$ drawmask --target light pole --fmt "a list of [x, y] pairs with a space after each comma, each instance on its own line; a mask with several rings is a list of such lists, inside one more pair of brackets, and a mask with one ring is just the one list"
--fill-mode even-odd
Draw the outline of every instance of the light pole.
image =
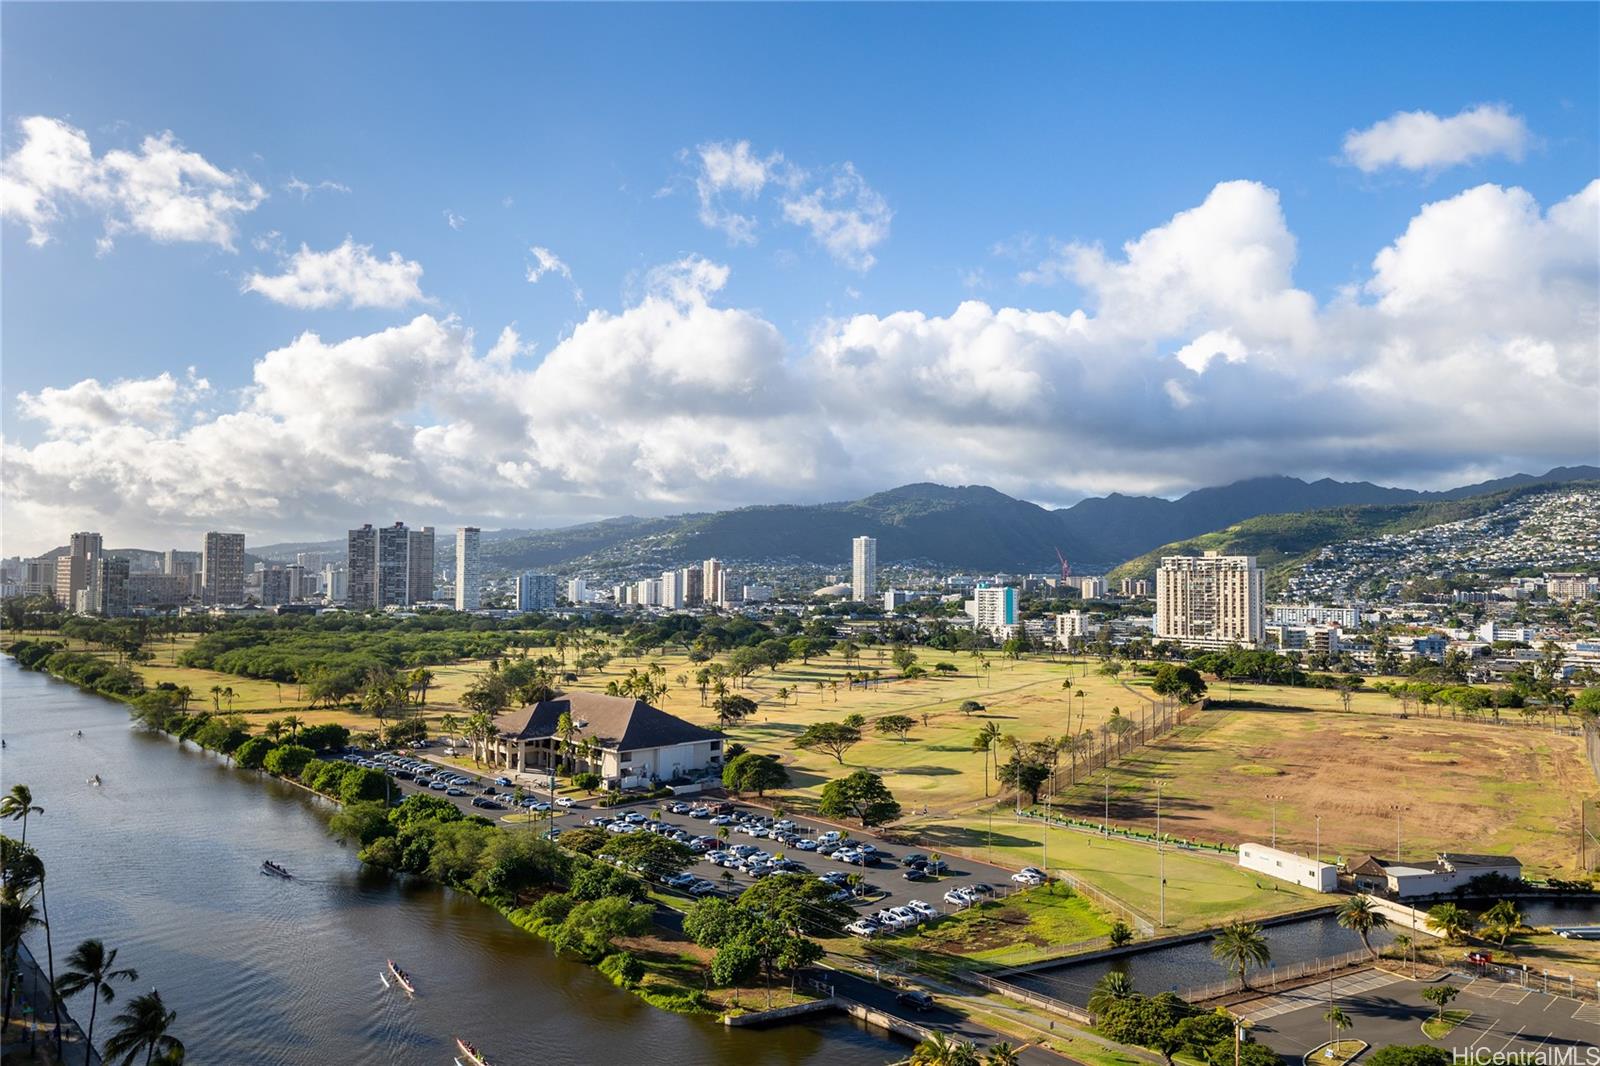
[[1320, 814], [1316, 816], [1316, 859], [1319, 866], [1321, 862], [1320, 839]]
[[1283, 797], [1278, 794], [1269, 794], [1267, 798], [1270, 799], [1272, 814], [1271, 847], [1276, 850], [1277, 808], [1278, 801]]
[[1109, 767], [1107, 767], [1105, 773], [1105, 788], [1104, 809], [1103, 832], [1105, 836], [1109, 837], [1109, 782], [1110, 780]]
[[1158, 781], [1156, 785], [1156, 833], [1158, 860], [1159, 918], [1160, 927], [1165, 928], [1164, 907], [1164, 889], [1165, 885], [1164, 870], [1164, 853], [1161, 829], [1161, 795], [1164, 782]]

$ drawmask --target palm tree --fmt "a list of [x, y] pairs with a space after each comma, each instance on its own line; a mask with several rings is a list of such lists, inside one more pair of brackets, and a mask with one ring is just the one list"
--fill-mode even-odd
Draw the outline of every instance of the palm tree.
[[290, 731], [291, 741], [296, 740], [298, 736], [298, 729], [304, 724], [302, 719], [295, 715], [290, 714], [282, 719], [282, 725]]
[[1133, 980], [1126, 972], [1113, 970], [1101, 977], [1094, 986], [1087, 1004], [1091, 1012], [1098, 1016], [1104, 1016], [1111, 1007], [1117, 1003], [1132, 998], [1135, 994]]
[[1462, 941], [1477, 925], [1472, 915], [1457, 904], [1446, 902], [1434, 906], [1427, 913], [1425, 923], [1428, 928], [1437, 932], [1453, 943]]
[[569, 773], [572, 764], [573, 736], [577, 733], [577, 728], [569, 711], [562, 711], [558, 718], [555, 731], [562, 744], [563, 750], [563, 763]]
[[1349, 897], [1339, 908], [1337, 914], [1337, 921], [1340, 926], [1356, 932], [1360, 938], [1364, 948], [1376, 959], [1379, 953], [1371, 946], [1369, 935], [1373, 930], [1387, 928], [1388, 924], [1387, 916], [1375, 908], [1369, 896], [1363, 894]]
[[[7, 888], [8, 896], [20, 897], [27, 888], [32, 887], [36, 889], [34, 898], [39, 901], [40, 923], [45, 930], [47, 954], [47, 971], [51, 989], [57, 987], [53, 961], [53, 949], [46, 891], [46, 867], [33, 849], [20, 849], [20, 854], [13, 858], [7, 871], [10, 882]], [[54, 1033], [59, 1054], [61, 1046], [61, 1012], [58, 1006], [54, 1011], [55, 1017]]]
[[219, 684], [214, 684], [210, 689], [210, 693], [213, 699], [214, 710], [220, 711], [220, 703], [223, 692], [223, 687]]
[[1248, 967], [1265, 965], [1270, 959], [1270, 949], [1258, 923], [1234, 922], [1224, 926], [1214, 935], [1212, 947], [1213, 957], [1229, 966], [1239, 977], [1241, 991], [1249, 988], [1246, 977]]
[[92, 1048], [97, 1009], [102, 1000], [108, 1005], [114, 1001], [115, 994], [110, 982], [117, 980], [133, 981], [139, 979], [136, 970], [129, 968], [115, 969], [117, 949], [107, 950], [99, 939], [86, 939], [65, 960], [67, 968], [57, 983], [57, 993], [65, 998], [88, 988], [91, 992], [91, 1010], [85, 1042]]
[[43, 814], [43, 808], [34, 804], [30, 788], [23, 784], [15, 784], [4, 797], [0, 797], [0, 816], [12, 820], [20, 820], [22, 824], [20, 844], [26, 845], [27, 820], [30, 814]]
[[1346, 1012], [1336, 1005], [1333, 1005], [1325, 1012], [1324, 1017], [1330, 1024], [1330, 1046], [1336, 1042], [1336, 1032], [1352, 1027], [1353, 1022]]
[[278, 719], [272, 719], [265, 723], [262, 728], [263, 735], [275, 742], [280, 738], [284, 730], [284, 725], [282, 721]]
[[972, 1045], [958, 1040], [954, 1040], [941, 1031], [936, 1031], [917, 1046], [910, 1060], [912, 1066], [975, 1066], [979, 1061]]
[[4, 956], [6, 978], [3, 1019], [0, 1031], [8, 1031], [18, 966], [17, 958], [22, 938], [28, 929], [43, 924], [36, 915], [37, 910], [31, 901], [23, 899], [19, 892], [7, 891], [0, 899], [0, 953]]
[[1487, 932], [1497, 937], [1498, 943], [1503, 948], [1508, 937], [1523, 925], [1524, 917], [1523, 912], [1514, 900], [1505, 899], [1497, 902], [1484, 913], [1482, 920]]
[[105, 1046], [105, 1057], [108, 1062], [116, 1061], [117, 1066], [130, 1066], [142, 1050], [146, 1066], [151, 1063], [158, 1052], [166, 1059], [175, 1054], [182, 1055], [182, 1043], [167, 1033], [176, 1018], [176, 1011], [168, 1011], [158, 992], [153, 989], [148, 993], [135, 997], [113, 1021], [118, 1026]]
[[1017, 1050], [1010, 1042], [1002, 1041], [990, 1046], [983, 1059], [984, 1066], [1019, 1066], [1020, 1058]]

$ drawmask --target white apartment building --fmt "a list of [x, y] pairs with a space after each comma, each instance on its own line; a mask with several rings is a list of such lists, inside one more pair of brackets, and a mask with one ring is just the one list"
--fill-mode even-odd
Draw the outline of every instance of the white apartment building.
[[975, 626], [997, 640], [1008, 639], [1017, 623], [1017, 589], [1011, 586], [997, 587], [981, 586], [974, 590], [974, 598], [966, 602], [966, 613], [974, 619]]
[[325, 565], [322, 572], [322, 592], [329, 603], [345, 603], [349, 596], [349, 572], [346, 568], [329, 563]]
[[1080, 595], [1083, 600], [1104, 599], [1109, 591], [1105, 577], [1095, 576], [1086, 576], [1078, 579]]
[[1577, 573], [1548, 573], [1544, 575], [1546, 592], [1550, 600], [1558, 602], [1571, 602], [1588, 599], [1593, 594], [1589, 575]]
[[1477, 631], [1478, 638], [1486, 642], [1509, 641], [1533, 644], [1538, 635], [1538, 628], [1531, 626], [1505, 624], [1491, 620], [1483, 624]]
[[704, 561], [702, 568], [702, 597], [705, 604], [724, 605], [729, 602], [728, 575], [726, 565], [714, 557]]
[[671, 610], [682, 610], [686, 605], [683, 576], [680, 570], [667, 570], [662, 572], [659, 582], [659, 593], [660, 607]]
[[660, 581], [656, 579], [641, 579], [633, 584], [632, 594], [629, 602], [642, 606], [660, 606]]
[[1286, 626], [1335, 625], [1348, 629], [1359, 628], [1365, 605], [1358, 602], [1347, 605], [1331, 606], [1312, 604], [1273, 604], [1268, 607], [1268, 624]]
[[883, 593], [883, 611], [892, 612], [912, 602], [918, 597], [909, 591], [890, 588]]
[[582, 604], [588, 601], [589, 596], [586, 579], [580, 577], [571, 579], [567, 582], [566, 595], [568, 601], [574, 604]]
[[1060, 647], [1067, 647], [1072, 640], [1086, 638], [1088, 631], [1088, 618], [1084, 612], [1077, 610], [1058, 613], [1055, 617], [1055, 640]]
[[1265, 636], [1264, 607], [1264, 576], [1253, 556], [1224, 556], [1210, 550], [1201, 556], [1163, 556], [1156, 580], [1155, 638], [1198, 647], [1225, 647], [1232, 644], [1258, 646]]
[[866, 602], [877, 592], [877, 543], [875, 538], [868, 536], [857, 536], [852, 541], [852, 600]]
[[556, 584], [554, 575], [531, 572], [526, 572], [518, 576], [516, 587], [516, 610], [524, 612], [554, 609], [556, 596]]
[[742, 596], [745, 603], [759, 603], [771, 601], [775, 593], [773, 586], [761, 584], [743, 585]]
[[480, 529], [476, 527], [458, 527], [456, 539], [455, 582], [455, 609], [459, 611], [475, 611], [481, 607]]

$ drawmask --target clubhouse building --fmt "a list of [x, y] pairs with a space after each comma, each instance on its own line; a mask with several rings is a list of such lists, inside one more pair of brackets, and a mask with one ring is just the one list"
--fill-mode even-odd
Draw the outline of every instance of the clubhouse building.
[[[685, 777], [694, 778], [709, 772], [721, 772], [724, 736], [695, 725], [637, 699], [579, 691], [500, 714], [493, 721], [499, 732], [489, 742], [475, 741], [476, 755], [484, 761], [512, 772], [539, 774], [571, 764], [573, 771], [598, 773], [608, 788], [630, 788]], [[574, 728], [569, 742], [560, 736], [557, 728], [563, 714], [569, 715]]]

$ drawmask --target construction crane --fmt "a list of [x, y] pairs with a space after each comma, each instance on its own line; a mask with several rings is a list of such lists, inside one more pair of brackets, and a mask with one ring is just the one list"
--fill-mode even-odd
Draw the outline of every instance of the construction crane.
[[1067, 559], [1057, 546], [1055, 550], [1058, 557], [1060, 568], [1060, 581], [1063, 586], [1069, 582], [1071, 577], [1071, 565]]

